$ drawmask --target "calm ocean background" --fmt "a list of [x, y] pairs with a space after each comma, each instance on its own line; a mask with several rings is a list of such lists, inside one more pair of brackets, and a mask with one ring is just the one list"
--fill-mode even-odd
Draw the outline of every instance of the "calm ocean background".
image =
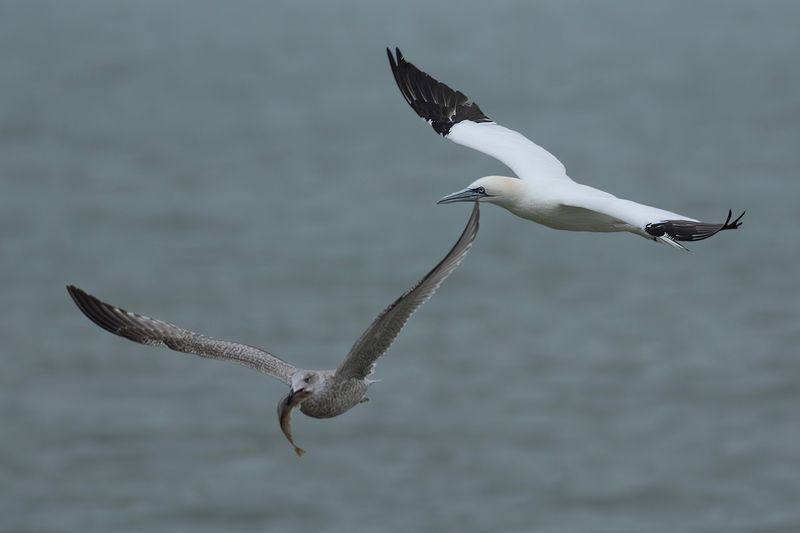
[[[594, 532], [800, 532], [800, 60], [800, 3], [787, 1], [406, 2], [12, 1], [0, 3], [0, 432], [0, 528], [3, 532], [488, 531]], [[471, 96], [489, 116], [530, 136], [562, 159], [573, 179], [628, 198], [711, 221], [723, 220], [728, 208], [748, 210], [741, 230], [690, 245], [691, 255], [626, 235], [558, 233], [486, 205], [476, 245], [462, 266], [412, 320], [378, 367], [368, 403], [330, 421], [294, 417], [294, 437], [309, 453], [297, 460], [279, 429], [274, 410], [286, 386], [244, 368], [136, 345], [98, 329], [77, 311], [63, 287], [71, 282], [112, 303], [206, 333], [258, 345], [307, 368], [334, 368], [375, 314], [429, 270], [453, 244], [469, 214], [469, 205], [436, 206], [434, 201], [485, 174], [508, 172], [500, 162], [440, 139], [406, 106], [389, 72], [384, 47], [397, 45], [421, 68]]]

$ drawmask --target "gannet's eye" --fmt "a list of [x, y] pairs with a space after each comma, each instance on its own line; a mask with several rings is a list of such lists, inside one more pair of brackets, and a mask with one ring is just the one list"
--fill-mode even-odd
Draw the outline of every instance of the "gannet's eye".
[[482, 185], [475, 190], [480, 194], [485, 194], [485, 189]]

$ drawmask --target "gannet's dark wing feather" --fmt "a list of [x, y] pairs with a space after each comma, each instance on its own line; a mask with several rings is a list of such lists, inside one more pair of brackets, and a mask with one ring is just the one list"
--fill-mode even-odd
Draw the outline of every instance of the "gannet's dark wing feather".
[[415, 112], [429, 123], [437, 133], [447, 137], [452, 126], [464, 120], [468, 120], [476, 123], [493, 122], [481, 110], [477, 104], [470, 101], [468, 97], [461, 92], [453, 89], [422, 71], [411, 63], [406, 61], [398, 47], [395, 58], [387, 47], [387, 53], [393, 75], [402, 95]]
[[276, 378], [290, 385], [292, 374], [297, 370], [294, 366], [263, 350], [244, 344], [220, 340], [193, 332], [172, 324], [124, 310], [106, 303], [70, 284], [67, 289], [75, 304], [92, 322], [109, 332], [141, 344], [166, 347], [179, 352], [194, 354], [203, 357], [233, 361]]
[[462, 93], [435, 79], [406, 60], [400, 50], [396, 48], [396, 58], [387, 47], [387, 53], [394, 78], [405, 100], [414, 111], [431, 125], [436, 132], [456, 143], [476, 150], [500, 160], [522, 179], [552, 179], [569, 180], [564, 165], [553, 155], [521, 134], [494, 122], [482, 112], [479, 106]]
[[697, 221], [677, 220], [666, 220], [659, 222], [646, 225], [645, 230], [647, 233], [655, 237], [660, 237], [665, 234], [674, 241], [698, 241], [706, 239], [724, 230], [738, 229], [741, 225], [741, 220], [746, 212], [742, 212], [735, 220], [731, 221], [732, 217], [732, 210], [729, 210], [727, 218], [725, 222], [721, 224], [696, 222]]
[[337, 379], [364, 378], [371, 373], [377, 359], [387, 351], [414, 312], [431, 297], [441, 284], [455, 269], [461, 262], [471, 247], [479, 228], [479, 206], [476, 202], [467, 224], [459, 239], [442, 261], [419, 282], [396, 300], [380, 314], [354, 344], [349, 353], [336, 372]]

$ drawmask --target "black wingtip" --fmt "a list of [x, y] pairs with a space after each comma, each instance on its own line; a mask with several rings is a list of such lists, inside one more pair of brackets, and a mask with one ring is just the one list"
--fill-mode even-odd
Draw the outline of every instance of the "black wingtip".
[[66, 288], [70, 296], [77, 305], [82, 294], [86, 293], [76, 286], [71, 284], [67, 284]]
[[78, 308], [88, 316], [87, 312], [88, 308], [86, 304], [95, 301], [100, 301], [75, 285], [69, 284], [67, 286], [67, 290], [71, 298]]
[[114, 332], [113, 328], [108, 324], [107, 320], [103, 319], [102, 313], [98, 312], [96, 302], [101, 303], [96, 299], [81, 289], [73, 285], [67, 285], [67, 290], [74, 303], [83, 314], [98, 326], [109, 331]]
[[674, 241], [697, 241], [706, 239], [722, 231], [737, 229], [742, 225], [741, 220], [745, 213], [744, 211], [735, 219], [731, 221], [733, 217], [731, 208], [724, 223], [720, 224], [713, 224], [698, 222], [692, 222], [684, 220], [668, 220], [657, 223], [648, 224], [645, 228], [645, 231], [652, 236], [657, 237], [667, 234]]
[[402, 53], [398, 47], [395, 47], [395, 51], [394, 55], [388, 46], [386, 50], [392, 72], [396, 73], [398, 69], [405, 62], [404, 57]]
[[400, 84], [397, 80], [399, 65], [391, 51], [387, 46], [386, 50], [390, 66], [390, 69], [397, 83]]
[[386, 48], [391, 70], [402, 96], [413, 110], [433, 127], [434, 131], [444, 136], [449, 134], [451, 127], [462, 121], [469, 121], [477, 123], [492, 121], [481, 110], [479, 106], [473, 102], [464, 94], [437, 80], [419, 69], [412, 63], [405, 59], [399, 47], [395, 47], [395, 56]]
[[90, 305], [96, 301], [99, 302], [97, 299], [76, 286], [69, 284], [71, 285], [67, 285], [67, 290], [73, 301], [80, 310], [91, 319], [93, 314]]
[[723, 229], [738, 229], [742, 224], [741, 220], [747, 211], [745, 210], [735, 219], [729, 223], [730, 219], [732, 216], [732, 210], [729, 210], [729, 215], [728, 219], [725, 224]]

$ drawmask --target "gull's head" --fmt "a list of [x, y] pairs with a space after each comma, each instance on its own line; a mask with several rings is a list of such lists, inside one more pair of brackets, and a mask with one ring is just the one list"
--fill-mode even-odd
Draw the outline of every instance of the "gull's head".
[[291, 379], [292, 381], [291, 385], [290, 398], [298, 403], [306, 399], [322, 388], [324, 384], [323, 378], [320, 372], [305, 370], [301, 370], [293, 374]]
[[510, 197], [514, 194], [515, 187], [520, 180], [513, 178], [502, 176], [485, 176], [475, 181], [466, 188], [448, 195], [439, 200], [436, 204], [441, 204], [470, 201], [484, 201], [492, 203], [501, 204], [510, 201]]

